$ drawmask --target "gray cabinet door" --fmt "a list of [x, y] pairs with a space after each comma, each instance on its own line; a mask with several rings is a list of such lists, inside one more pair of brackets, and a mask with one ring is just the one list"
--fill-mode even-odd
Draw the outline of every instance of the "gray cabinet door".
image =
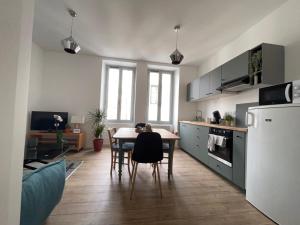
[[233, 134], [233, 182], [238, 186], [243, 189], [245, 189], [245, 158], [246, 152], [245, 154], [246, 148], [246, 134], [247, 133], [234, 131]]
[[248, 65], [249, 57], [249, 53], [248, 51], [238, 56], [226, 63], [222, 65], [222, 83], [238, 78], [243, 76], [248, 75]]
[[180, 123], [179, 130], [180, 137], [180, 141], [179, 143], [181, 148], [185, 150], [185, 151], [189, 151], [191, 149], [190, 134], [191, 133], [190, 130], [189, 125], [184, 123]]
[[213, 70], [209, 73], [210, 75], [210, 93], [213, 94], [217, 94], [221, 92], [215, 89], [219, 88], [221, 85], [221, 67], [219, 67]]
[[187, 90], [186, 101], [191, 101], [191, 83], [188, 83], [187, 86]]
[[199, 91], [200, 85], [200, 78], [198, 78], [196, 79], [191, 82], [190, 89], [190, 100], [193, 101], [198, 100], [200, 98], [199, 93], [200, 95]]
[[233, 172], [231, 167], [228, 166], [211, 157], [209, 157], [209, 167], [221, 175], [228, 179], [232, 181]]
[[210, 94], [210, 77], [209, 73], [201, 77], [200, 78], [200, 98], [208, 97]]
[[208, 138], [209, 128], [207, 127], [201, 126], [197, 126], [196, 131], [196, 143], [198, 158], [201, 162], [207, 165], [208, 165], [208, 152], [207, 148]]

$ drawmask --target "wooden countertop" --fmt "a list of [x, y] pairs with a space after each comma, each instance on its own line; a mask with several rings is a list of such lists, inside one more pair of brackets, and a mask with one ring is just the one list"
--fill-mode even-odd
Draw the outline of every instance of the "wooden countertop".
[[189, 124], [201, 126], [212, 127], [231, 130], [235, 131], [246, 132], [247, 132], [248, 129], [246, 128], [230, 126], [221, 125], [217, 124], [210, 124], [205, 122], [195, 121], [179, 121], [180, 123], [184, 123]]

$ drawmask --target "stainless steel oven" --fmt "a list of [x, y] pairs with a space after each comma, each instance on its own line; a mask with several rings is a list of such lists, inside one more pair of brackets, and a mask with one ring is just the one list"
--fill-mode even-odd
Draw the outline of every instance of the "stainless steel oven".
[[224, 143], [222, 146], [216, 145], [215, 144], [214, 149], [213, 151], [209, 150], [208, 151], [208, 155], [213, 158], [217, 160], [230, 167], [232, 167], [232, 163], [233, 141], [233, 131], [231, 130], [216, 128], [210, 128], [209, 133], [215, 135], [220, 136], [224, 138]]

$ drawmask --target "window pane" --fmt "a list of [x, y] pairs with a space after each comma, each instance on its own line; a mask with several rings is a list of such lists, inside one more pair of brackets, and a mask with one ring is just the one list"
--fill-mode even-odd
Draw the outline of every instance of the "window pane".
[[165, 121], [170, 121], [170, 115], [171, 97], [171, 74], [163, 73], [162, 76], [162, 81], [161, 100], [161, 121], [167, 122]]
[[159, 73], [155, 72], [150, 72], [149, 83], [149, 98], [148, 103], [149, 101], [148, 110], [148, 120], [152, 121], [156, 121], [158, 116], [158, 101], [159, 83]]
[[107, 119], [110, 120], [116, 120], [118, 116], [118, 100], [119, 80], [119, 69], [115, 68], [109, 68], [108, 75], [108, 87], [107, 96]]
[[131, 118], [131, 112], [132, 94], [132, 87], [133, 71], [124, 69], [122, 72], [122, 85], [121, 104], [121, 120], [130, 120]]

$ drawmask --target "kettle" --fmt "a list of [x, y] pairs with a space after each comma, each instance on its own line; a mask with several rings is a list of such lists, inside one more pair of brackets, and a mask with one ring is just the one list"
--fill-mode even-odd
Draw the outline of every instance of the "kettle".
[[218, 110], [217, 110], [213, 112], [214, 122], [214, 123], [219, 124], [221, 119], [221, 116]]

